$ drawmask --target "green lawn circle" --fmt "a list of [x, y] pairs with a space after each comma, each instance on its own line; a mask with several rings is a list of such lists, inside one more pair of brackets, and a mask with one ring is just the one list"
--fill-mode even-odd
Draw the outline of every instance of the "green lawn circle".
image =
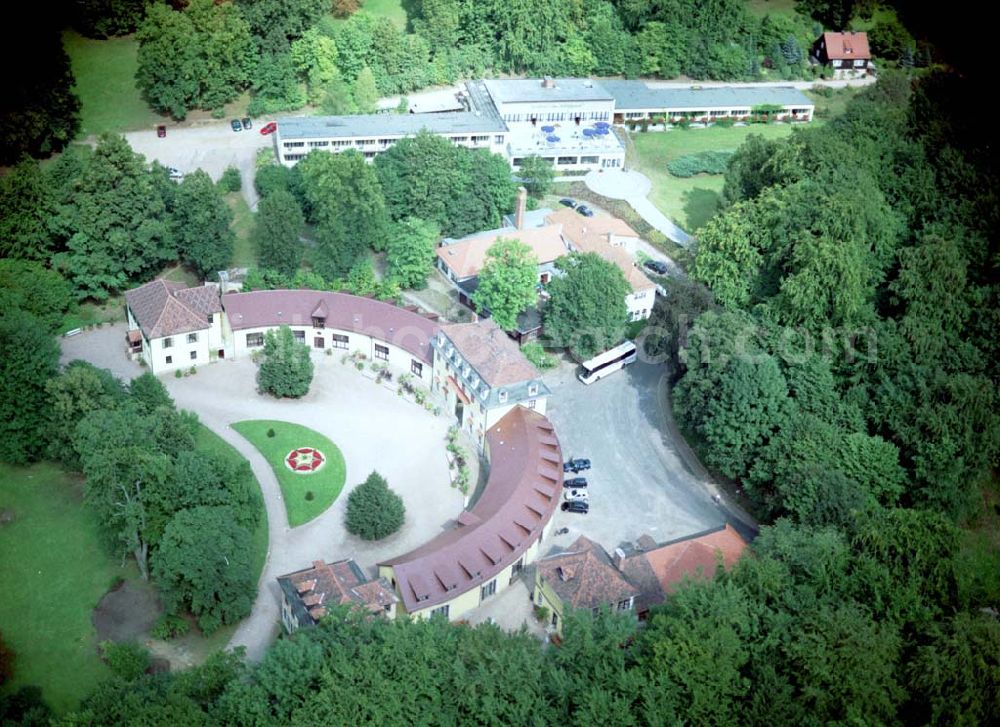
[[[279, 483], [290, 526], [295, 527], [307, 523], [328, 509], [335, 501], [343, 489], [346, 478], [346, 465], [341, 451], [330, 439], [307, 427], [289, 422], [270, 420], [252, 420], [234, 423], [232, 427], [258, 449], [270, 465]], [[291, 471], [285, 464], [285, 459], [291, 450], [303, 447], [313, 447], [322, 452], [326, 460], [324, 466], [310, 474], [302, 474]], [[271, 428], [275, 432], [273, 437], [266, 436]], [[307, 499], [308, 492], [312, 492], [312, 499]]]

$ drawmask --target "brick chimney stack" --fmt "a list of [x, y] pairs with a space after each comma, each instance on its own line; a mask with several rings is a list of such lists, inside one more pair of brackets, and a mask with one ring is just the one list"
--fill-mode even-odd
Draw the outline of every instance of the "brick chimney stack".
[[527, 197], [527, 190], [522, 186], [518, 188], [517, 193], [515, 215], [515, 227], [520, 230], [524, 228], [525, 217]]

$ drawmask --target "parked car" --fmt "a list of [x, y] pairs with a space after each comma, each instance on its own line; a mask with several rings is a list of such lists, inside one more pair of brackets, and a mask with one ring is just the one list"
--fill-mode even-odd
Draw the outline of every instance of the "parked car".
[[566, 198], [562, 198], [559, 203], [572, 209], [576, 208], [578, 203], [572, 199]]
[[576, 211], [580, 214], [586, 217], [594, 217], [594, 212], [590, 208], [582, 204], [576, 207]]
[[587, 470], [591, 468], [591, 461], [586, 458], [573, 458], [564, 463], [564, 473], [572, 471], [572, 472], [577, 473], [583, 470]]
[[589, 495], [586, 490], [578, 489], [564, 491], [564, 501], [589, 501]]
[[170, 167], [166, 167], [170, 178], [173, 179], [181, 179], [185, 176], [181, 171], [176, 168]]
[[565, 512], [572, 512], [582, 514], [587, 514], [589, 511], [589, 502], [581, 500], [574, 500], [572, 501], [564, 501], [561, 505], [561, 510]]
[[658, 260], [648, 260], [644, 263], [644, 267], [657, 274], [662, 275], [667, 275], [669, 268], [665, 262]]
[[252, 121], [250, 117], [244, 117], [242, 120], [242, 125], [243, 129], [248, 130], [252, 129]]
[[238, 119], [231, 119], [231, 127], [234, 132], [239, 132], [243, 129], [241, 121]]
[[163, 138], [166, 136], [167, 130], [165, 125], [158, 125], [156, 129], [158, 138]]
[[261, 135], [269, 135], [277, 130], [277, 126], [276, 122], [270, 122], [261, 127], [260, 132]]
[[575, 477], [568, 479], [564, 480], [563, 487], [566, 488], [585, 488], [589, 485], [585, 477]]

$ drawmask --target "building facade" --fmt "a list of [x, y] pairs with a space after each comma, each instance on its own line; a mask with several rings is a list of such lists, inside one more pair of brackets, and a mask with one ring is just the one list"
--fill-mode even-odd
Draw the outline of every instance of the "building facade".
[[212, 283], [193, 288], [186, 288], [182, 283], [160, 280], [156, 280], [126, 292], [127, 344], [130, 357], [141, 362], [156, 375], [207, 364], [226, 355], [224, 319], [218, 286]]
[[833, 69], [838, 76], [847, 75], [864, 75], [875, 71], [872, 59], [867, 34], [863, 32], [846, 32], [842, 33], [828, 32], [822, 34], [813, 44], [813, 54], [818, 62]]
[[413, 551], [378, 563], [379, 575], [394, 587], [400, 600], [398, 609], [415, 618], [443, 617], [455, 621], [502, 591], [519, 578], [524, 568], [536, 560], [542, 543], [550, 534], [552, 516], [560, 500], [562, 477], [562, 453], [552, 425], [542, 414], [518, 405], [506, 413], [487, 433], [484, 453], [490, 463], [490, 474], [485, 488], [474, 506], [459, 515], [456, 525]]
[[383, 578], [369, 579], [353, 560], [347, 559], [327, 564], [323, 561], [314, 561], [311, 567], [277, 577], [281, 595], [281, 621], [287, 633], [313, 626], [326, 616], [330, 607], [340, 605], [359, 608], [370, 614], [383, 616], [390, 619], [395, 618], [395, 610], [398, 599], [389, 584]]
[[445, 400], [448, 411], [453, 412], [461, 428], [468, 432], [482, 450], [486, 445], [486, 436], [491, 427], [519, 405], [544, 415], [550, 391], [538, 371], [522, 354], [517, 344], [490, 319], [472, 323], [446, 325], [431, 341], [434, 361], [432, 391]]

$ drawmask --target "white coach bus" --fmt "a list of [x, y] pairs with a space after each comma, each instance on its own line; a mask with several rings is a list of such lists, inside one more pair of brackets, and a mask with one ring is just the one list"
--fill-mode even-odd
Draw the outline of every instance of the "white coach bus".
[[585, 384], [590, 384], [612, 373], [621, 369], [626, 365], [635, 362], [637, 358], [637, 350], [635, 345], [632, 341], [627, 341], [581, 364], [582, 370], [578, 376], [579, 380]]

